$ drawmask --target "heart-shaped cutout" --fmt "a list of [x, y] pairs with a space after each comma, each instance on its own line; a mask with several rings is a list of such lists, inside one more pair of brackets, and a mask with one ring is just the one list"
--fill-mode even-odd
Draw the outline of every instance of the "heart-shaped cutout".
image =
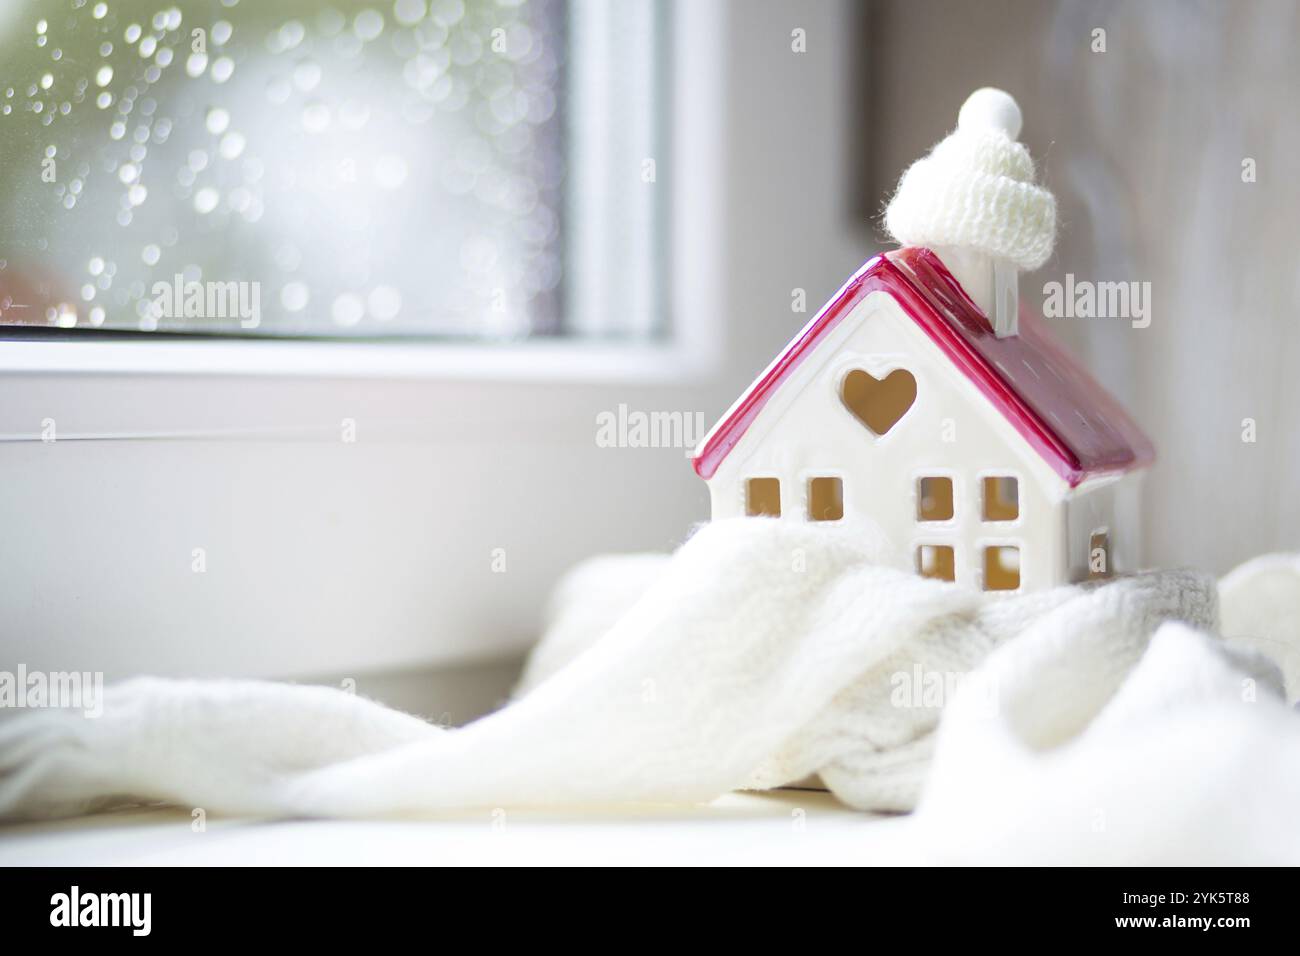
[[882, 436], [891, 430], [915, 402], [917, 391], [915, 378], [908, 370], [899, 368], [892, 371], [881, 380], [860, 369], [853, 369], [844, 376], [841, 386], [841, 400], [852, 414], [875, 435]]

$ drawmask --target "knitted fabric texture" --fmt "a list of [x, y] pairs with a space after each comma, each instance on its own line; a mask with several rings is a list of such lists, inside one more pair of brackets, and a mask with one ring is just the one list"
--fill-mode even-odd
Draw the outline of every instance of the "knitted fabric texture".
[[[225, 814], [359, 817], [477, 807], [707, 801], [731, 789], [773, 787], [817, 773], [838, 797], [854, 807], [877, 810], [946, 809], [936, 827], [956, 825], [979, 793], [978, 830], [1055, 767], [1097, 783], [1101, 768], [1069, 764], [1080, 742], [1099, 755], [1123, 747], [1137, 768], [1162, 766], [1152, 787], [1186, 788], [1185, 774], [1204, 771], [1198, 759], [1170, 768], [1158, 763], [1180, 725], [1170, 706], [1195, 714], [1206, 705], [1207, 673], [1236, 693], [1247, 677], [1257, 689], [1249, 707], [1219, 694], [1216, 707], [1234, 712], [1242, 737], [1216, 739], [1221, 781], [1238, 778], [1237, 754], [1267, 753], [1270, 767], [1288, 766], [1300, 720], [1286, 710], [1276, 672], [1263, 663], [1240, 660], [1208, 633], [1217, 619], [1214, 582], [1190, 572], [1150, 572], [1105, 583], [993, 597], [886, 568], [862, 531], [776, 520], [739, 519], [708, 524], [674, 555], [603, 558], [577, 569], [557, 592], [556, 616], [513, 703], [465, 728], [446, 730], [338, 690], [247, 681], [135, 680], [108, 688], [98, 720], [67, 711], [28, 711], [0, 723], [0, 818], [66, 815], [127, 798], [166, 801]], [[1275, 647], [1295, 647], [1300, 566], [1269, 572], [1273, 606], [1291, 608], [1272, 633]], [[1258, 820], [1250, 794], [1295, 804], [1300, 792], [1287, 783], [1231, 796], [1244, 821]], [[1167, 653], [1148, 665], [1148, 643], [1159, 630]], [[1161, 718], [1173, 724], [1164, 736], [1146, 738], [1142, 727]], [[1169, 798], [1147, 790], [1142, 805], [1167, 811]], [[1236, 600], [1251, 602], [1251, 581], [1237, 581]], [[1061, 799], [1093, 798], [1076, 787], [1060, 789]], [[1139, 674], [1147, 690], [1122, 693]], [[1123, 714], [1114, 713], [1112, 699], [1129, 701]], [[1007, 831], [1024, 824], [1022, 805]]]
[[998, 129], [957, 129], [906, 171], [886, 211], [885, 225], [890, 235], [903, 245], [966, 247], [1009, 260], [1027, 272], [1042, 266], [1050, 256], [1054, 245], [1056, 204], [1052, 193], [1034, 183], [1034, 165], [1026, 147]]

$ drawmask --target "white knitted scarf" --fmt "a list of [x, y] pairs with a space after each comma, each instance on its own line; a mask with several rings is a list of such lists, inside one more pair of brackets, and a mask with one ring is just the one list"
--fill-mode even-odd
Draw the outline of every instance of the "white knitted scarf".
[[[0, 723], [0, 817], [36, 817], [76, 813], [124, 799], [168, 802], [225, 814], [360, 817], [475, 807], [706, 801], [735, 788], [774, 787], [817, 774], [842, 801], [865, 810], [920, 810], [942, 851], [1016, 832], [1058, 809], [1076, 829], [1093, 826], [1093, 802], [1110, 811], [1112, 832], [1124, 833], [1123, 795], [1140, 786], [1143, 800], [1185, 801], [1188, 792], [1232, 809], [1220, 825], [1258, 829], [1268, 817], [1258, 804], [1300, 799], [1300, 723], [1286, 708], [1278, 670], [1256, 654], [1230, 649], [1217, 638], [1216, 586], [1193, 572], [1163, 572], [995, 598], [880, 567], [866, 536], [852, 530], [761, 519], [740, 519], [707, 525], [673, 556], [599, 558], [574, 570], [557, 592], [556, 617], [526, 670], [518, 701], [466, 727], [449, 731], [335, 689], [263, 682], [138, 679], [108, 688], [98, 720], [63, 711], [30, 712]], [[1295, 676], [1300, 634], [1300, 561], [1275, 559], [1225, 582], [1225, 611]], [[1300, 837], [1271, 838], [1271, 852], [1300, 859]], [[1137, 821], [1159, 828], [1184, 818], [1164, 806]], [[1267, 760], [1271, 788], [1252, 789]]]

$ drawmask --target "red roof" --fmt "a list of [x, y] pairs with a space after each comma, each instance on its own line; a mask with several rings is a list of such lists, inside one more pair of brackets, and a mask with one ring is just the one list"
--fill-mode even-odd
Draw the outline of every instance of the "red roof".
[[1022, 310], [1017, 335], [997, 339], [987, 318], [932, 251], [922, 248], [906, 248], [870, 259], [784, 350], [710, 434], [694, 457], [695, 471], [708, 480], [755, 419], [769, 399], [828, 332], [852, 312], [855, 306], [873, 291], [886, 290], [964, 375], [965, 374], [1058, 474], [1073, 487], [1092, 475], [1125, 471], [1149, 464], [1155, 455], [1151, 443], [1117, 401], [1054, 340], [1041, 319]]

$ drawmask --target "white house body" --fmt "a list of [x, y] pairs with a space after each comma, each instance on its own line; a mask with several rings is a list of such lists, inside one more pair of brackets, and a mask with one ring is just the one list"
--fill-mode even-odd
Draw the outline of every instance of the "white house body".
[[[1138, 553], [1138, 480], [1151, 448], [1108, 396], [1093, 401], [1099, 388], [1059, 353], [997, 339], [987, 319], [973, 308], [944, 311], [960, 288], [929, 250], [905, 250], [901, 257], [875, 259], [847, 284], [715, 427], [697, 451], [696, 469], [708, 480], [714, 519], [748, 515], [790, 521], [847, 521], [882, 539], [886, 563], [985, 591], [1039, 588], [1134, 568]], [[1061, 377], [1059, 391], [1035, 379]]]

